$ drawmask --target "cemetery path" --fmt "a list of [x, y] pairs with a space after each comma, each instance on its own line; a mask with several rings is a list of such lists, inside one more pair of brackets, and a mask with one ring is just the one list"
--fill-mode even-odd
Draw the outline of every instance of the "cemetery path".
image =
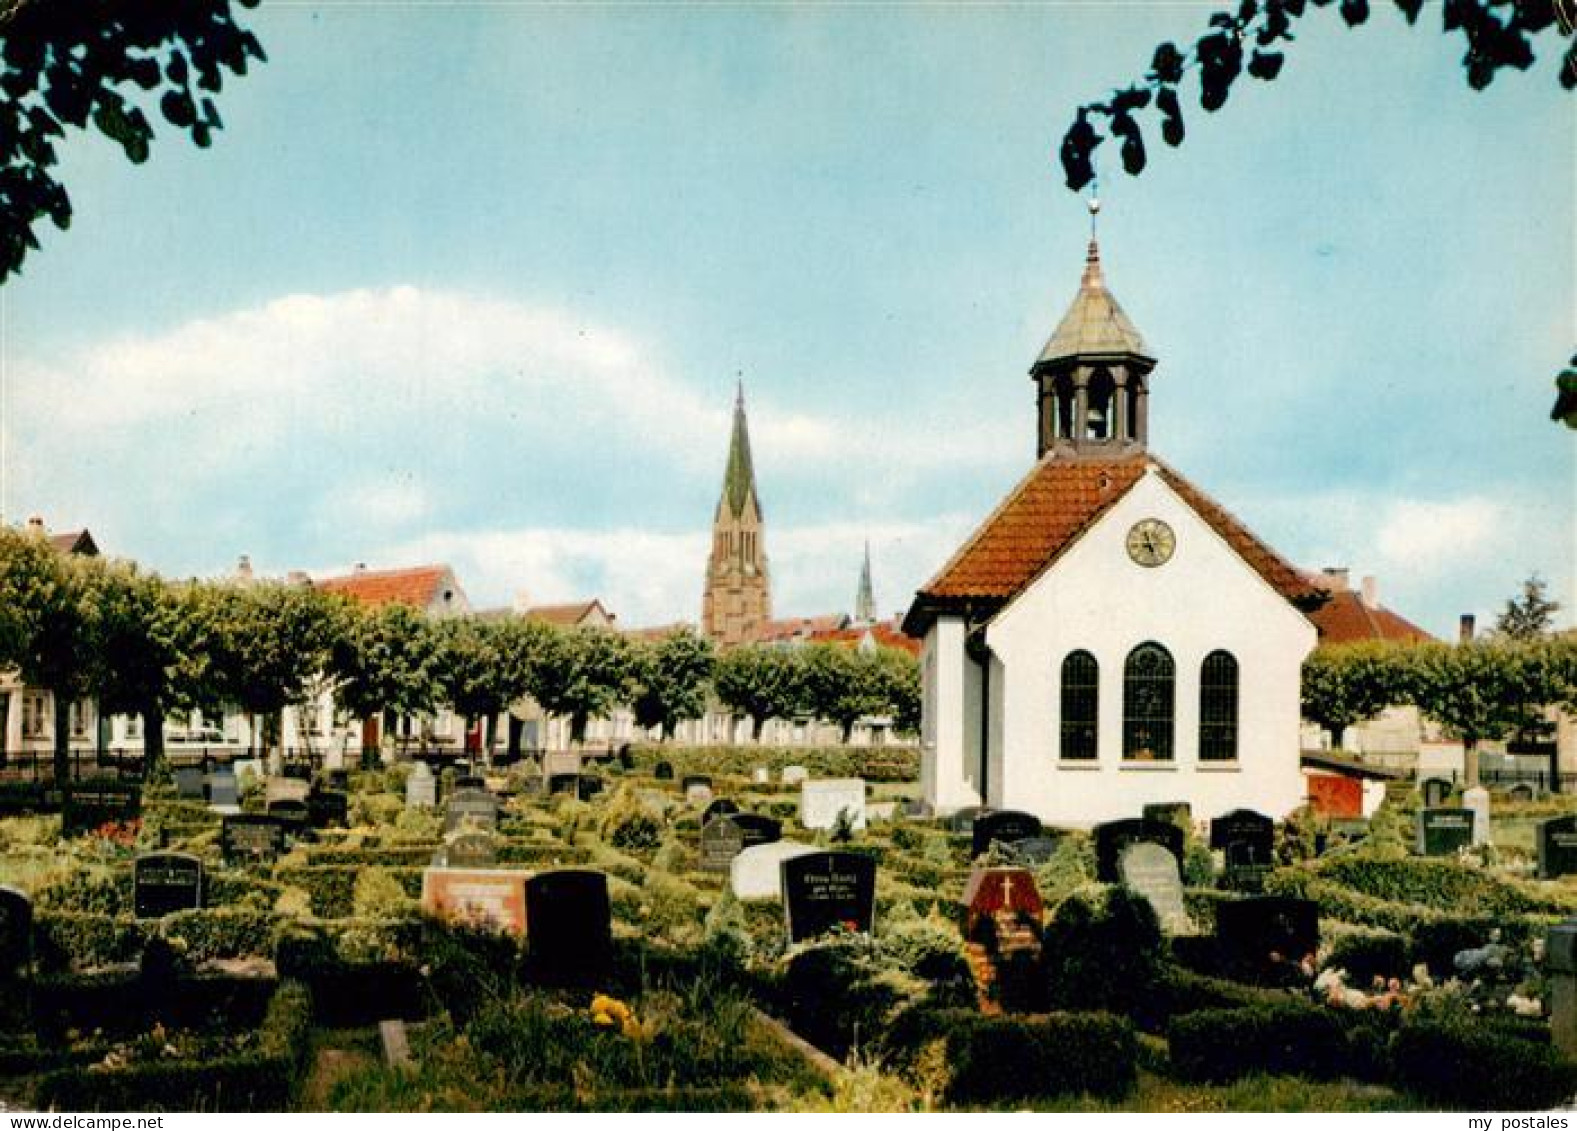
[[299, 1105], [301, 1111], [324, 1112], [334, 1110], [330, 1103], [332, 1089], [339, 1080], [376, 1067], [376, 1059], [363, 1050], [320, 1046], [314, 1059], [313, 1065], [301, 1090]]

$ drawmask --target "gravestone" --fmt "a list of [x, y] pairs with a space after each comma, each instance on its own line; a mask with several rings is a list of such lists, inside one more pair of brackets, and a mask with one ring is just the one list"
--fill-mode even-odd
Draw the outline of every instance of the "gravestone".
[[577, 798], [582, 801], [588, 801], [603, 790], [603, 783], [602, 778], [594, 774], [583, 773], [576, 775], [576, 785], [575, 790]]
[[982, 807], [971, 806], [962, 808], [948, 815], [946, 819], [946, 825], [950, 832], [962, 834], [972, 834], [975, 822], [983, 815], [988, 814], [989, 810]]
[[731, 800], [724, 798], [718, 798], [709, 803], [701, 815], [701, 823], [703, 827], [715, 817], [734, 814], [740, 811], [739, 806]]
[[866, 785], [862, 778], [806, 780], [801, 783], [800, 822], [806, 829], [833, 829], [841, 813], [848, 812], [853, 828], [862, 830], [866, 825], [865, 794]]
[[283, 777], [309, 783], [312, 776], [312, 769], [310, 763], [298, 761], [284, 764], [282, 768]]
[[778, 840], [773, 842], [746, 848], [735, 857], [730, 868], [730, 886], [736, 898], [743, 900], [781, 899], [782, 895], [781, 865], [784, 861], [822, 851], [815, 847], [795, 842]]
[[1248, 809], [1236, 809], [1212, 820], [1210, 824], [1210, 847], [1222, 851], [1225, 865], [1223, 880], [1228, 888], [1243, 891], [1258, 891], [1262, 889], [1264, 879], [1274, 867], [1274, 820], [1270, 817]]
[[325, 771], [323, 775], [324, 787], [329, 790], [344, 792], [349, 792], [349, 771], [343, 768], [333, 768]]
[[547, 778], [548, 793], [552, 795], [561, 794], [573, 794], [579, 798], [579, 783], [581, 775], [577, 772], [553, 774]]
[[971, 831], [972, 839], [972, 857], [978, 857], [987, 852], [991, 841], [998, 841], [1008, 845], [1027, 839], [1040, 836], [1043, 830], [1039, 819], [1028, 813], [1010, 810], [1000, 810], [981, 815], [974, 820]]
[[223, 818], [221, 826], [221, 848], [224, 859], [230, 863], [254, 864], [274, 861], [284, 849], [286, 825], [276, 817], [252, 814], [239, 814]]
[[971, 873], [966, 883], [962, 899], [965, 911], [965, 938], [973, 940], [977, 928], [983, 920], [994, 922], [998, 914], [1009, 914], [1029, 920], [1038, 928], [1042, 923], [1045, 909], [1031, 872], [1023, 867], [977, 867]]
[[1118, 866], [1121, 882], [1147, 900], [1155, 911], [1163, 932], [1168, 935], [1191, 934], [1194, 929], [1185, 909], [1178, 859], [1167, 847], [1154, 842], [1141, 840], [1125, 844], [1120, 850]]
[[1061, 838], [1054, 836], [1037, 836], [1014, 841], [1005, 845], [1011, 857], [1017, 862], [1024, 865], [1034, 867], [1042, 865], [1050, 861], [1057, 851], [1061, 843]]
[[306, 802], [299, 800], [277, 800], [268, 803], [265, 808], [266, 814], [282, 822], [288, 832], [295, 833], [308, 828], [309, 810]]
[[876, 862], [869, 857], [845, 852], [817, 852], [786, 860], [781, 864], [786, 926], [790, 943], [813, 939], [835, 929], [870, 934], [874, 921]]
[[1192, 826], [1191, 806], [1186, 800], [1145, 804], [1142, 808], [1141, 813], [1142, 819], [1173, 823], [1186, 830]]
[[63, 791], [62, 818], [62, 832], [68, 835], [95, 830], [106, 824], [129, 821], [139, 817], [141, 810], [141, 790], [139, 784], [112, 779], [90, 779], [69, 784]]
[[417, 762], [412, 765], [411, 771], [406, 781], [406, 805], [408, 809], [423, 807], [435, 807], [437, 800], [437, 782], [430, 767], [424, 762]]
[[229, 767], [237, 779], [249, 778], [256, 783], [265, 779], [265, 769], [261, 759], [254, 758], [234, 759]]
[[1424, 779], [1420, 786], [1424, 807], [1429, 808], [1436, 808], [1443, 807], [1450, 796], [1454, 785], [1448, 780], [1437, 778]]
[[704, 806], [711, 802], [713, 795], [713, 784], [710, 776], [698, 775], [684, 777], [682, 784], [682, 790], [688, 803], [693, 805]]
[[1507, 792], [1507, 801], [1514, 803], [1527, 803], [1533, 801], [1536, 795], [1533, 786], [1527, 783], [1517, 783], [1509, 788]]
[[934, 811], [928, 802], [921, 800], [909, 800], [902, 803], [899, 811], [903, 817], [913, 819], [928, 819], [934, 815]]
[[612, 962], [611, 913], [606, 876], [599, 872], [573, 869], [540, 873], [527, 882], [526, 889], [531, 977], [541, 984], [560, 986], [588, 986], [604, 982]]
[[655, 765], [653, 773], [656, 780], [663, 781], [670, 781], [674, 779], [675, 773], [674, 768], [670, 762], [662, 761]]
[[314, 829], [323, 829], [331, 827], [347, 827], [349, 823], [348, 802], [348, 794], [334, 790], [316, 790], [307, 796], [308, 822]]
[[174, 912], [197, 909], [202, 906], [203, 864], [197, 857], [178, 853], [150, 853], [136, 858], [133, 870], [133, 894], [134, 914], [137, 919], [157, 919]]
[[1224, 956], [1242, 972], [1256, 977], [1272, 973], [1279, 967], [1296, 964], [1315, 953], [1319, 945], [1318, 904], [1311, 900], [1271, 896], [1257, 896], [1240, 899], [1219, 901], [1216, 905], [1216, 937]]
[[544, 754], [542, 760], [542, 774], [548, 778], [559, 774], [579, 774], [582, 769], [582, 760], [579, 751], [549, 751]]
[[1472, 845], [1481, 845], [1488, 844], [1490, 840], [1490, 797], [1488, 791], [1481, 786], [1465, 790], [1462, 795], [1462, 806], [1474, 813]]
[[1474, 820], [1474, 812], [1465, 808], [1432, 808], [1419, 811], [1417, 822], [1417, 838], [1416, 851], [1423, 856], [1450, 855], [1472, 844]]
[[764, 767], [755, 767], [752, 772], [752, 783], [758, 785], [766, 785], [770, 784], [770, 772], [768, 768]]
[[486, 790], [486, 780], [482, 776], [474, 774], [466, 774], [455, 777], [455, 790]]
[[496, 847], [494, 838], [491, 834], [483, 832], [464, 832], [449, 838], [444, 849], [444, 864], [450, 868], [478, 868], [491, 867], [496, 861]]
[[780, 772], [779, 780], [781, 785], [788, 786], [800, 784], [809, 779], [809, 772], [807, 768], [801, 765], [791, 765], [783, 768]]
[[176, 768], [173, 772], [173, 782], [178, 798], [190, 800], [201, 800], [205, 798], [204, 786], [205, 776], [203, 769], [199, 766], [185, 766]]
[[0, 885], [0, 983], [30, 963], [32, 957], [33, 917], [32, 904], [28, 896], [16, 888]]
[[462, 827], [473, 827], [491, 831], [496, 829], [498, 806], [497, 799], [485, 790], [458, 790], [449, 797], [445, 810], [445, 821], [444, 832], [448, 834]]
[[[1545, 940], [1545, 965], [1550, 991], [1550, 1022], [1552, 1043], [1568, 1060], [1577, 1059], [1577, 919], [1569, 919], [1548, 929]], [[0, 963], [0, 974], [5, 970]]]
[[493, 869], [479, 870], [450, 867], [430, 867], [423, 871], [421, 906], [427, 913], [461, 922], [521, 935], [527, 931], [527, 910], [526, 887], [531, 874], [520, 870]]
[[1543, 879], [1554, 879], [1567, 875], [1577, 874], [1577, 814], [1541, 821], [1538, 833], [1538, 878]]
[[210, 807], [222, 812], [239, 808], [239, 784], [237, 776], [230, 770], [222, 768], [207, 776], [205, 790]]
[[265, 804], [281, 801], [305, 801], [311, 792], [310, 782], [298, 778], [280, 777], [272, 777], [265, 780], [264, 787]]
[[1184, 836], [1182, 829], [1175, 824], [1137, 819], [1126, 819], [1097, 825], [1093, 829], [1096, 853], [1097, 879], [1106, 883], [1120, 882], [1119, 863], [1121, 850], [1129, 843], [1151, 843], [1163, 847], [1173, 855], [1180, 870], [1182, 864]]
[[727, 815], [713, 817], [701, 830], [699, 854], [701, 870], [711, 872], [730, 872], [734, 858], [745, 848], [745, 838], [742, 829]]
[[742, 831], [745, 848], [776, 842], [781, 839], [781, 821], [764, 815], [739, 812], [728, 814], [729, 819]]

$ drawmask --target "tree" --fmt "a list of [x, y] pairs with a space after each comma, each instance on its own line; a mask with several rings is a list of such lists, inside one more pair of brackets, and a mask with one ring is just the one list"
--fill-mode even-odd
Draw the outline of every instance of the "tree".
[[1489, 641], [1464, 642], [1456, 645], [1430, 644], [1416, 646], [1412, 652], [1411, 698], [1423, 714], [1436, 721], [1464, 744], [1465, 776], [1470, 787], [1479, 784], [1478, 743], [1501, 738], [1527, 727], [1539, 709], [1559, 697], [1560, 691], [1534, 648], [1517, 642]]
[[900, 734], [913, 735], [919, 733], [922, 716], [922, 691], [919, 663], [913, 655], [903, 649], [883, 647], [877, 651], [877, 675], [882, 697], [893, 720], [894, 729]]
[[792, 654], [785, 650], [758, 644], [746, 644], [724, 651], [718, 659], [713, 681], [717, 697], [727, 708], [752, 719], [752, 740], [759, 740], [762, 727], [768, 719], [793, 715], [801, 700], [796, 662]]
[[384, 731], [392, 731], [392, 718], [429, 714], [436, 706], [441, 695], [436, 673], [438, 650], [430, 621], [418, 610], [402, 603], [391, 603], [372, 610], [358, 606], [347, 609], [341, 633], [335, 638], [328, 665], [334, 679], [336, 704], [355, 719], [384, 719]]
[[834, 644], [810, 644], [798, 655], [799, 671], [800, 705], [806, 712], [839, 726], [843, 742], [848, 743], [854, 724], [862, 718], [882, 713], [888, 704], [876, 656]]
[[468, 736], [480, 720], [486, 723], [484, 750], [490, 762], [495, 742], [496, 719], [510, 704], [526, 692], [528, 683], [525, 673], [509, 662], [511, 657], [506, 640], [505, 622], [463, 617], [436, 622], [434, 627], [438, 648], [438, 682], [443, 694], [452, 707], [464, 720], [464, 731]]
[[633, 658], [628, 640], [620, 634], [601, 628], [580, 628], [541, 638], [544, 646], [533, 662], [529, 680], [530, 694], [547, 714], [570, 717], [572, 744], [582, 744], [589, 719], [604, 716], [629, 695]]
[[1523, 582], [1521, 595], [1508, 600], [1496, 623], [1494, 634], [1512, 640], [1532, 640], [1548, 634], [1553, 626], [1553, 614], [1560, 609], [1559, 603], [1547, 598], [1545, 581], [1535, 573]]
[[665, 739], [679, 722], [702, 717], [706, 709], [708, 688], [717, 660], [713, 643], [688, 628], [680, 628], [656, 641], [646, 641], [635, 650], [632, 707], [637, 725], [647, 729], [658, 727], [660, 740]]
[[[154, 129], [140, 102], [158, 96], [161, 116], [204, 148], [222, 123], [213, 98], [222, 88], [224, 71], [244, 76], [250, 61], [266, 58], [257, 38], [234, 22], [231, 0], [102, 0], [88, 5], [77, 0], [0, 0], [0, 281], [19, 271], [29, 250], [39, 247], [34, 227], [46, 216], [60, 229], [68, 228], [73, 210], [67, 192], [51, 172], [57, 161], [55, 142], [68, 129], [94, 128], [120, 145], [133, 164], [146, 161]], [[251, 8], [258, 0], [238, 0]]]
[[1303, 717], [1330, 732], [1333, 743], [1340, 746], [1345, 728], [1376, 717], [1387, 707], [1411, 701], [1410, 665], [1407, 646], [1375, 642], [1319, 647], [1304, 661], [1301, 679], [1301, 707]]
[[[1169, 41], [1158, 45], [1145, 78], [1113, 93], [1108, 99], [1082, 105], [1061, 141], [1060, 156], [1068, 188], [1078, 192], [1095, 178], [1093, 152], [1109, 136], [1121, 139], [1121, 163], [1131, 176], [1140, 174], [1148, 161], [1139, 114], [1153, 104], [1160, 117], [1161, 138], [1170, 146], [1180, 146], [1185, 136], [1180, 89], [1189, 70], [1199, 73], [1200, 105], [1210, 113], [1222, 108], [1234, 83], [1244, 71], [1262, 82], [1276, 79], [1285, 61], [1285, 44], [1294, 41], [1293, 26], [1311, 7], [1328, 7], [1332, 0], [1241, 0], [1234, 11], [1217, 12], [1209, 18], [1209, 30], [1186, 52]], [[1553, 0], [1445, 0], [1439, 5], [1444, 32], [1461, 31], [1468, 45], [1463, 61], [1469, 86], [1482, 91], [1503, 68], [1526, 69], [1534, 62], [1533, 39], [1553, 28], [1559, 38], [1571, 40], [1575, 31], [1571, 21], [1558, 21]], [[1340, 0], [1339, 11], [1350, 28], [1366, 22], [1370, 9], [1369, 0]], [[1577, 87], [1577, 45], [1565, 51], [1559, 82], [1567, 91]], [[1416, 24], [1424, 0], [1394, 0], [1409, 24]]]

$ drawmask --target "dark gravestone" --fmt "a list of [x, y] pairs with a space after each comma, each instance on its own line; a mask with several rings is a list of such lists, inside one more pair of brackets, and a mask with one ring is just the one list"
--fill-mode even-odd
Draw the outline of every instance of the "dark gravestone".
[[280, 821], [289, 832], [294, 833], [306, 829], [309, 821], [309, 809], [306, 800], [279, 799], [268, 802], [265, 808], [266, 814]]
[[133, 894], [134, 914], [137, 919], [157, 919], [174, 912], [199, 909], [202, 905], [203, 870], [201, 861], [197, 857], [178, 853], [150, 853], [136, 859], [133, 872]]
[[491, 867], [496, 862], [496, 846], [492, 834], [477, 832], [467, 832], [453, 837], [445, 847], [445, 866], [453, 868]]
[[787, 931], [790, 943], [815, 938], [835, 929], [864, 933], [873, 931], [876, 864], [870, 857], [845, 852], [819, 852], [784, 860], [781, 865]]
[[1453, 786], [1450, 781], [1438, 778], [1430, 778], [1422, 782], [1420, 787], [1423, 798], [1423, 803], [1426, 808], [1435, 808], [1442, 807], [1451, 794]]
[[701, 822], [703, 827], [716, 817], [730, 815], [740, 812], [739, 806], [734, 802], [725, 798], [720, 798], [711, 802], [702, 813]]
[[307, 799], [308, 821], [313, 828], [320, 829], [331, 827], [347, 827], [349, 822], [348, 805], [348, 794], [334, 790], [319, 790], [309, 794]]
[[349, 771], [342, 768], [325, 770], [323, 777], [325, 786], [329, 790], [344, 792], [349, 791]]
[[725, 873], [730, 871], [733, 859], [746, 847], [743, 830], [727, 815], [713, 817], [701, 830], [699, 851], [700, 867], [703, 871]]
[[989, 811], [980, 807], [965, 807], [954, 812], [946, 817], [946, 824], [949, 831], [955, 833], [971, 834], [977, 818]]
[[6, 980], [31, 961], [33, 912], [30, 899], [21, 891], [11, 887], [0, 885], [0, 981]]
[[498, 804], [496, 797], [484, 790], [456, 790], [446, 801], [444, 833], [451, 833], [464, 826], [481, 828], [490, 831], [496, 829]]
[[457, 776], [454, 783], [456, 790], [486, 790], [486, 784], [485, 779], [479, 775], [468, 774]]
[[133, 820], [141, 814], [141, 785], [117, 780], [88, 780], [68, 785], [62, 793], [62, 831], [68, 835], [92, 831], [105, 825]]
[[670, 781], [674, 779], [675, 775], [674, 767], [668, 762], [664, 761], [656, 764], [654, 768], [654, 776], [656, 780], [663, 781]]
[[217, 807], [234, 807], [239, 805], [239, 788], [237, 776], [230, 768], [226, 767], [207, 776], [205, 790], [209, 805]]
[[582, 801], [588, 801], [603, 791], [603, 781], [598, 775], [581, 773], [576, 775], [575, 792], [578, 799]]
[[607, 975], [612, 959], [611, 914], [606, 878], [602, 873], [582, 870], [565, 870], [542, 873], [526, 881], [527, 927], [532, 975], [539, 983], [557, 986], [589, 986], [602, 984]]
[[1032, 873], [1021, 867], [977, 868], [971, 872], [966, 883], [962, 900], [965, 911], [965, 938], [974, 941], [983, 922], [995, 923], [999, 915], [1007, 915], [1016, 920], [1029, 922], [1039, 929], [1044, 917], [1044, 907]]
[[729, 814], [729, 818], [742, 832], [744, 839], [744, 847], [748, 848], [781, 840], [782, 832], [782, 823], [777, 819], [758, 814], [744, 813]]
[[1540, 825], [1538, 835], [1538, 878], [1543, 879], [1553, 879], [1563, 876], [1577, 873], [1577, 816], [1567, 816], [1543, 821]]
[[205, 798], [205, 774], [201, 766], [187, 766], [175, 769], [173, 773], [173, 783], [178, 798], [188, 800], [201, 800]]
[[579, 773], [557, 773], [547, 777], [548, 791], [550, 795], [566, 793], [579, 796]]
[[1417, 853], [1430, 856], [1454, 854], [1458, 849], [1472, 845], [1474, 814], [1472, 810], [1465, 808], [1431, 808], [1420, 811], [1417, 820]]
[[1210, 846], [1222, 851], [1225, 865], [1223, 880], [1226, 887], [1243, 891], [1258, 891], [1262, 889], [1264, 878], [1274, 866], [1274, 822], [1272, 818], [1251, 810], [1237, 809], [1213, 819], [1210, 824]]
[[274, 861], [283, 850], [286, 831], [285, 823], [275, 817], [255, 814], [244, 814], [224, 817], [221, 827], [221, 848], [225, 861], [233, 863], [260, 863]]
[[1535, 797], [1535, 791], [1532, 785], [1525, 783], [1519, 783], [1510, 787], [1507, 792], [1507, 801], [1514, 803], [1527, 803], [1533, 801]]
[[1192, 826], [1191, 806], [1188, 802], [1175, 801], [1145, 804], [1140, 813], [1143, 819], [1172, 823], [1186, 829]]
[[1126, 819], [1097, 825], [1093, 829], [1096, 850], [1097, 880], [1111, 884], [1120, 881], [1118, 863], [1123, 846], [1137, 842], [1148, 842], [1161, 845], [1175, 856], [1181, 868], [1184, 838], [1183, 830], [1175, 824], [1141, 819]]
[[1315, 901], [1271, 896], [1219, 901], [1216, 905], [1216, 936], [1224, 957], [1241, 972], [1252, 977], [1261, 977], [1280, 968], [1285, 969], [1314, 954], [1319, 944], [1318, 905]]
[[1053, 836], [1036, 836], [1014, 841], [1007, 845], [1011, 856], [1020, 863], [1032, 867], [1040, 866], [1050, 861], [1057, 851], [1061, 843], [1061, 838]]
[[981, 815], [974, 820], [971, 831], [972, 839], [972, 857], [978, 857], [987, 851], [992, 840], [1010, 844], [1017, 841], [1039, 836], [1043, 829], [1039, 819], [1028, 813], [1009, 810], [1001, 810]]
[[312, 774], [312, 768], [310, 762], [289, 762], [282, 766], [281, 775], [285, 778], [311, 782]]

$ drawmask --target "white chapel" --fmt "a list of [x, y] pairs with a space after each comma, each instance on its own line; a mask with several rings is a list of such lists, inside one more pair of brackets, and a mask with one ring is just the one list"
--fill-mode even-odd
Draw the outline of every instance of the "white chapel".
[[1038, 462], [914, 598], [904, 630], [923, 639], [923, 798], [941, 814], [972, 806], [1028, 811], [1054, 826], [1077, 827], [1138, 815], [1146, 803], [1187, 801], [1196, 820], [1246, 807], [1279, 817], [1302, 804], [1307, 788], [1300, 768], [1300, 667], [1318, 635], [1306, 615], [1327, 597], [1317, 580], [1293, 567], [1147, 448], [1149, 382], [1156, 360], [1105, 284], [1096, 243], [1092, 239], [1078, 295], [1030, 371], [1037, 395]]

